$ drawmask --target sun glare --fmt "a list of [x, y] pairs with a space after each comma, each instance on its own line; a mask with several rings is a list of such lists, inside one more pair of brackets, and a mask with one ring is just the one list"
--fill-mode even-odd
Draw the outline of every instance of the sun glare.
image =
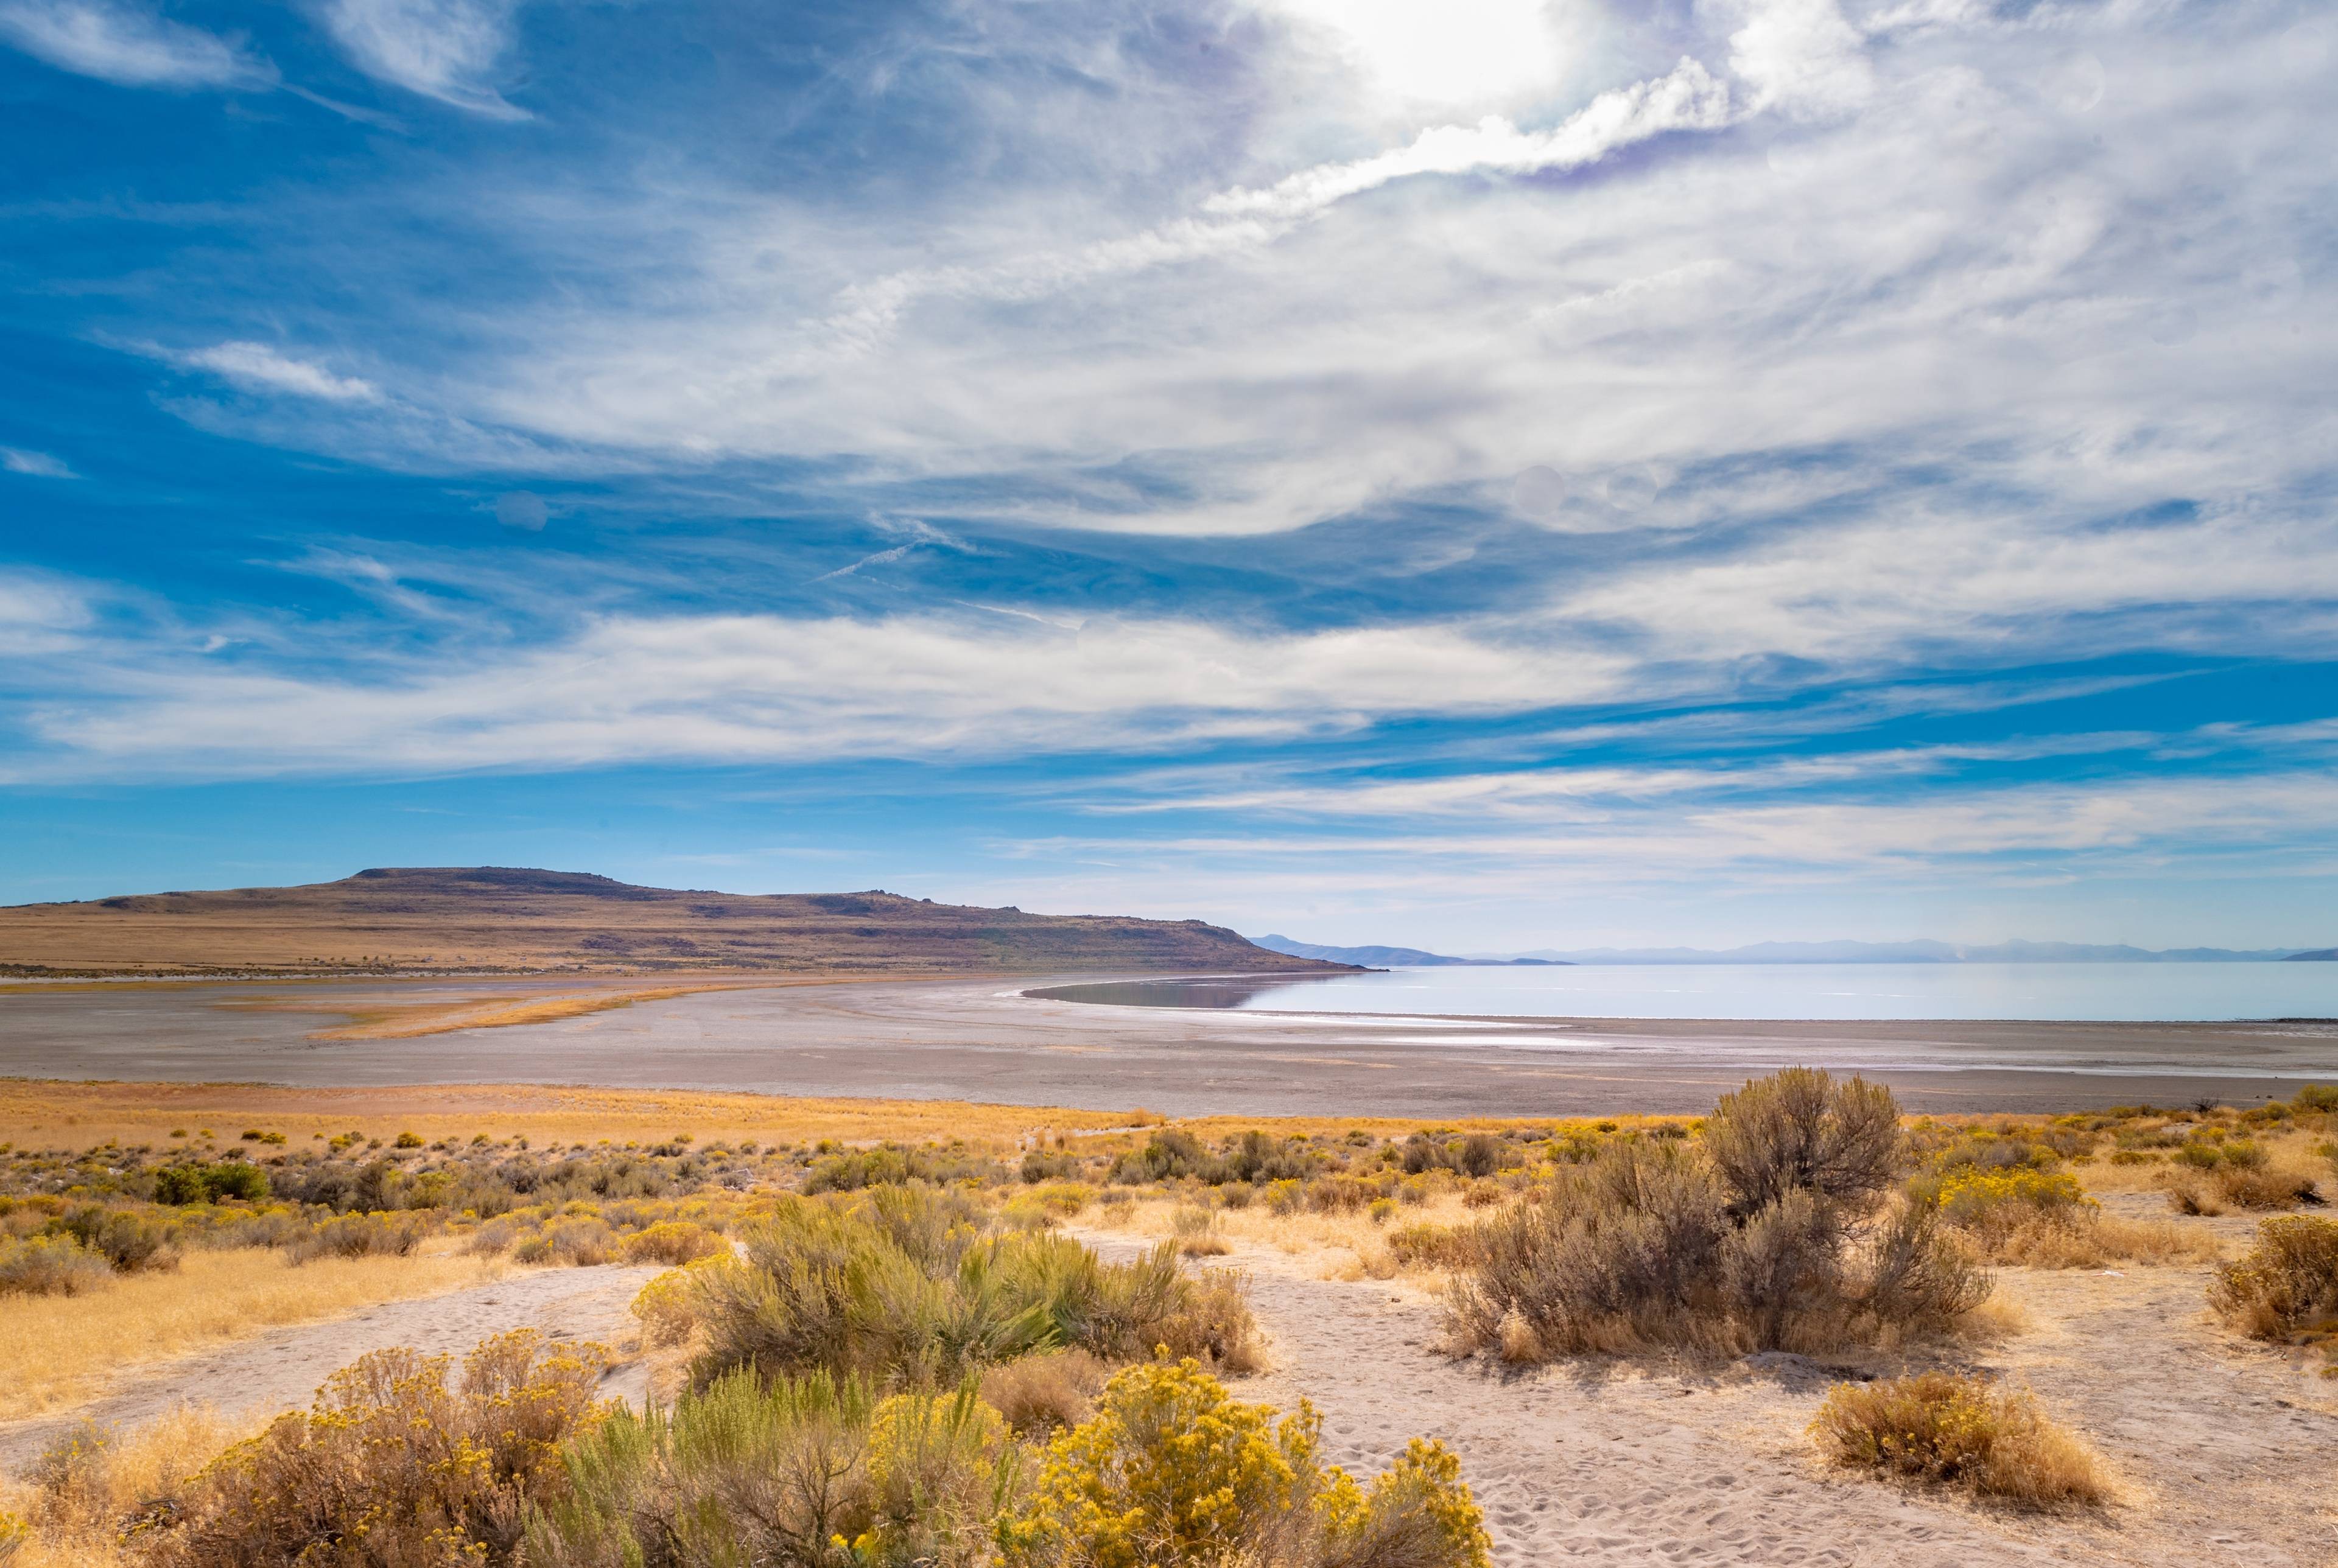
[[1341, 52], [1382, 91], [1402, 99], [1451, 105], [1480, 104], [1511, 96], [1551, 79], [1557, 68], [1556, 41], [1539, 0], [1276, 0], [1278, 9], [1334, 36]]

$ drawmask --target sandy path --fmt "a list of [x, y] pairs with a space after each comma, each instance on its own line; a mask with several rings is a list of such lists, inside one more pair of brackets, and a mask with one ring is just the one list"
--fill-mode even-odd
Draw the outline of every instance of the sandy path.
[[[385, 1303], [343, 1318], [271, 1331], [259, 1338], [130, 1372], [135, 1386], [71, 1411], [0, 1426], [0, 1469], [15, 1470], [40, 1454], [56, 1436], [86, 1420], [130, 1430], [182, 1405], [209, 1406], [226, 1416], [306, 1407], [328, 1376], [369, 1351], [397, 1346], [459, 1357], [486, 1338], [517, 1328], [537, 1327], [555, 1338], [615, 1345], [634, 1338], [637, 1326], [626, 1308], [656, 1268], [605, 1266], [517, 1273], [489, 1284], [422, 1298]], [[639, 1401], [646, 1371], [637, 1363], [614, 1369], [603, 1385], [605, 1394]]]
[[2280, 1357], [2232, 1344], [2198, 1322], [2202, 1269], [2135, 1270], [2121, 1278], [2023, 1272], [2006, 1286], [2032, 1308], [2040, 1328], [1985, 1355], [1984, 1364], [2029, 1382], [2140, 1482], [2137, 1501], [2097, 1520], [1983, 1510], [1940, 1491], [1915, 1491], [1825, 1470], [1801, 1436], [1832, 1377], [1796, 1357], [1679, 1370], [1580, 1362], [1515, 1374], [1437, 1354], [1438, 1305], [1402, 1285], [1309, 1279], [1304, 1262], [1262, 1248], [1240, 1248], [1226, 1260], [1251, 1271], [1253, 1306], [1269, 1334], [1273, 1369], [1238, 1391], [1288, 1407], [1303, 1395], [1323, 1413], [1326, 1457], [1369, 1475], [1385, 1466], [1414, 1435], [1440, 1438], [1459, 1455], [1503, 1563], [1846, 1564], [1896, 1568], [1963, 1568], [1977, 1563], [2308, 1565], [2338, 1562], [2328, 1474], [2338, 1447], [2338, 1419]]

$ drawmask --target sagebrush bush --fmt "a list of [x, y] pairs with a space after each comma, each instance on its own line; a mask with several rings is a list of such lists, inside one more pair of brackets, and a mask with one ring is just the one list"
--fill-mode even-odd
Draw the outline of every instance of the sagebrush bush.
[[412, 1255], [430, 1229], [429, 1217], [417, 1212], [374, 1212], [351, 1214], [319, 1222], [285, 1246], [288, 1261], [298, 1265], [319, 1258], [404, 1257]]
[[1044, 1231], [984, 1238], [968, 1206], [920, 1189], [879, 1188], [849, 1209], [807, 1200], [791, 1200], [745, 1235], [742, 1267], [706, 1270], [693, 1286], [705, 1345], [693, 1374], [702, 1382], [742, 1367], [773, 1376], [823, 1370], [893, 1383], [948, 1384], [983, 1367], [1043, 1349], [1074, 1345], [1115, 1360], [1145, 1356], [1160, 1347], [1227, 1365], [1245, 1365], [1254, 1329], [1238, 1282], [1227, 1276], [1188, 1277], [1178, 1267], [1174, 1242], [1127, 1263], [1106, 1264], [1078, 1242]]
[[1920, 1196], [1888, 1205], [1883, 1197], [1900, 1165], [1895, 1107], [1887, 1090], [1797, 1069], [1723, 1098], [1699, 1147], [1675, 1142], [1610, 1140], [1584, 1162], [1561, 1164], [1534, 1199], [1477, 1227], [1469, 1269], [1449, 1296], [1449, 1320], [1461, 1344], [1498, 1348], [1508, 1359], [1675, 1345], [1730, 1351], [1756, 1348], [1823, 1349], [1850, 1340], [1883, 1341], [1940, 1331], [1986, 1297], [1990, 1285], [1943, 1236], [1937, 1204]]
[[2257, 1240], [2249, 1253], [2222, 1268], [2209, 1289], [2210, 1305], [2228, 1324], [2255, 1338], [2276, 1339], [2338, 1321], [2338, 1220], [2291, 1216], [2262, 1220]]
[[2103, 1464], [2085, 1442], [2047, 1417], [2028, 1392], [1994, 1389], [1979, 1379], [1944, 1372], [1930, 1372], [1866, 1384], [1838, 1384], [1832, 1388], [1809, 1430], [1823, 1454], [1837, 1464], [1954, 1484], [1983, 1495], [2039, 1505], [2103, 1502], [2113, 1489]]
[[625, 1262], [636, 1264], [657, 1263], [676, 1267], [730, 1250], [721, 1236], [702, 1226], [684, 1220], [658, 1221], [626, 1238], [622, 1248]]
[[683, 1396], [670, 1410], [620, 1411], [569, 1446], [564, 1456], [566, 1487], [540, 1510], [530, 1525], [528, 1561], [541, 1568], [639, 1568], [643, 1565], [754, 1564], [778, 1568], [841, 1568], [845, 1564], [928, 1564], [935, 1568], [969, 1568], [985, 1558], [990, 1521], [1011, 1504], [1020, 1465], [999, 1417], [964, 1386], [952, 1393], [880, 1396], [866, 1380], [814, 1375], [761, 1381], [742, 1370]]
[[1203, 1563], [1271, 1563], [1298, 1568], [1487, 1568], [1489, 1548], [1480, 1514], [1450, 1453], [1420, 1439], [1369, 1491], [1318, 1458], [1320, 1421], [1309, 1406], [1279, 1421], [1272, 1408], [1235, 1401], [1195, 1362], [1131, 1366], [1105, 1387], [1093, 1418], [1052, 1440], [1027, 1500], [997, 1526], [997, 1553], [1004, 1568], [1173, 1568]]
[[163, 1568], [408, 1568], [425, 1563], [504, 1563], [512, 1560], [530, 1510], [545, 1499], [561, 1477], [560, 1445], [604, 1414], [592, 1398], [606, 1357], [594, 1347], [550, 1348], [540, 1333], [526, 1329], [486, 1340], [467, 1357], [459, 1384], [449, 1385], [447, 1361], [398, 1349], [373, 1352], [329, 1379], [309, 1412], [282, 1415], [260, 1436], [231, 1448], [197, 1477], [176, 1516], [156, 1521], [146, 1537], [148, 1561]]
[[116, 1277], [112, 1265], [67, 1235], [0, 1241], [0, 1294], [75, 1296], [104, 1287]]
[[59, 1228], [122, 1273], [172, 1270], [179, 1267], [180, 1250], [173, 1228], [151, 1215], [86, 1203], [69, 1210], [59, 1222]]

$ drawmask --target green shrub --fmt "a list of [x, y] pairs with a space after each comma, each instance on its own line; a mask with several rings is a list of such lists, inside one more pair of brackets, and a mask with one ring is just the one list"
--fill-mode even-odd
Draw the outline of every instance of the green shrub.
[[270, 1184], [266, 1173], [247, 1162], [232, 1161], [211, 1164], [192, 1163], [165, 1166], [155, 1171], [155, 1196], [158, 1202], [175, 1206], [234, 1200], [255, 1201], [270, 1196]]
[[867, 1382], [814, 1375], [764, 1383], [739, 1372], [642, 1416], [622, 1410], [566, 1447], [565, 1495], [547, 1503], [529, 1526], [527, 1560], [540, 1568], [639, 1568], [639, 1564], [753, 1564], [779, 1568], [843, 1568], [861, 1564], [970, 1568], [986, 1559], [989, 1521], [1012, 1504], [1020, 1461], [998, 1417], [964, 1387], [950, 1394], [879, 1396]]
[[696, 1308], [707, 1346], [695, 1369], [701, 1383], [744, 1367], [775, 1377], [820, 1370], [888, 1383], [948, 1384], [987, 1365], [1059, 1346], [1077, 1346], [1115, 1359], [1148, 1354], [1157, 1346], [1237, 1364], [1248, 1356], [1252, 1328], [1237, 1283], [1223, 1277], [1190, 1279], [1178, 1269], [1173, 1243], [1133, 1262], [1107, 1265], [1078, 1242], [1044, 1232], [983, 1238], [967, 1211], [932, 1192], [879, 1188], [852, 1209], [795, 1199], [746, 1234], [743, 1267], [706, 1272]]
[[1419, 1440], [1369, 1492], [1318, 1457], [1320, 1421], [1309, 1406], [1277, 1422], [1272, 1408], [1234, 1401], [1194, 1361], [1131, 1366], [1105, 1387], [1095, 1417], [1052, 1440], [1029, 1498], [997, 1526], [1001, 1568], [1163, 1568], [1189, 1563], [1271, 1563], [1302, 1568], [1405, 1563], [1410, 1568], [1486, 1568], [1490, 1548], [1480, 1514], [1449, 1452]]
[[557, 1489], [559, 1446], [601, 1416], [591, 1396], [606, 1358], [595, 1347], [552, 1350], [538, 1332], [525, 1330], [486, 1340], [467, 1358], [459, 1386], [449, 1387], [447, 1361], [398, 1348], [371, 1353], [328, 1380], [310, 1412], [282, 1415], [260, 1436], [229, 1449], [193, 1483], [181, 1514], [154, 1524], [145, 1555], [160, 1568], [395, 1568], [424, 1563], [501, 1564], [512, 1561], [528, 1514]]

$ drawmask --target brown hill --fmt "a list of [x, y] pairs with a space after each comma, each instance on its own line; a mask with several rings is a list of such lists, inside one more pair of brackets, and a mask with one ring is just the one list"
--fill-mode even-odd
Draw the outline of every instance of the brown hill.
[[1029, 972], [1087, 969], [1248, 972], [1342, 969], [1258, 948], [1230, 930], [1204, 924], [1095, 916], [1049, 916], [1004, 909], [947, 906], [880, 892], [752, 896], [636, 887], [590, 874], [495, 867], [368, 869], [338, 882], [287, 887], [168, 893], [0, 908], [0, 972], [17, 974], [395, 973], [430, 970], [617, 973], [747, 970], [860, 974]]

